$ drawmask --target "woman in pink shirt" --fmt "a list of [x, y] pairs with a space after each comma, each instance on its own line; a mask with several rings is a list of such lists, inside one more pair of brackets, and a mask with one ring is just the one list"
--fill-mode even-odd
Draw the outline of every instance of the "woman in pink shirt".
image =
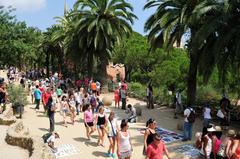
[[[95, 130], [94, 131], [94, 126], [93, 119], [94, 121], [92, 110], [90, 105], [88, 104], [85, 105], [84, 116], [84, 123], [85, 125], [87, 138], [90, 140], [91, 133], [92, 134]], [[91, 132], [90, 130], [91, 128]]]

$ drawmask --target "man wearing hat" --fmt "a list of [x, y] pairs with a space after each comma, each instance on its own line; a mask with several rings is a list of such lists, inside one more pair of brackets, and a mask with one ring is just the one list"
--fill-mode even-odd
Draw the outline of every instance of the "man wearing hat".
[[48, 146], [54, 151], [52, 152], [56, 152], [57, 150], [57, 149], [54, 145], [54, 143], [56, 138], [60, 138], [59, 135], [59, 133], [55, 132], [53, 132], [51, 136], [47, 139]]
[[147, 155], [146, 153], [147, 159], [163, 159], [163, 155], [166, 154], [167, 158], [170, 159], [169, 153], [165, 145], [161, 140], [161, 136], [157, 133], [155, 134], [154, 134], [153, 138], [154, 138], [153, 142], [147, 147]]

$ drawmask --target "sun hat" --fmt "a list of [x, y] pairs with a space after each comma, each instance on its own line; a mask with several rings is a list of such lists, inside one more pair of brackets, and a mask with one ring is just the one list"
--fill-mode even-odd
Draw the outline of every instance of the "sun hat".
[[236, 134], [235, 130], [231, 130], [233, 129], [229, 130], [228, 129], [227, 136], [230, 137], [234, 137]]
[[212, 127], [207, 129], [208, 132], [212, 132], [217, 131]]
[[221, 132], [222, 130], [220, 126], [215, 126], [215, 131], [217, 132]]

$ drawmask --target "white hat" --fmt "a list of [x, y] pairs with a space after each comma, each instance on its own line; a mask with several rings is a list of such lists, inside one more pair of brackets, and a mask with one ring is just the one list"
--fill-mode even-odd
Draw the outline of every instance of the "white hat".
[[212, 127], [207, 129], [208, 132], [212, 132], [217, 131]]

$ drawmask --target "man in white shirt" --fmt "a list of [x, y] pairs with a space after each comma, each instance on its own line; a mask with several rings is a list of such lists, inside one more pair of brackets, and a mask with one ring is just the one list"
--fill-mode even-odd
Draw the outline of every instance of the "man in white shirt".
[[128, 122], [133, 123], [137, 122], [136, 121], [136, 116], [137, 118], [136, 112], [136, 108], [135, 108], [130, 104], [129, 103], [127, 107], [128, 109], [127, 108], [126, 113], [130, 116], [128, 118]]
[[47, 140], [47, 142], [49, 147], [52, 148], [52, 149], [54, 152], [58, 150], [57, 149], [54, 145], [55, 139], [58, 138], [59, 138], [59, 134], [56, 132], [52, 133], [52, 134]]

